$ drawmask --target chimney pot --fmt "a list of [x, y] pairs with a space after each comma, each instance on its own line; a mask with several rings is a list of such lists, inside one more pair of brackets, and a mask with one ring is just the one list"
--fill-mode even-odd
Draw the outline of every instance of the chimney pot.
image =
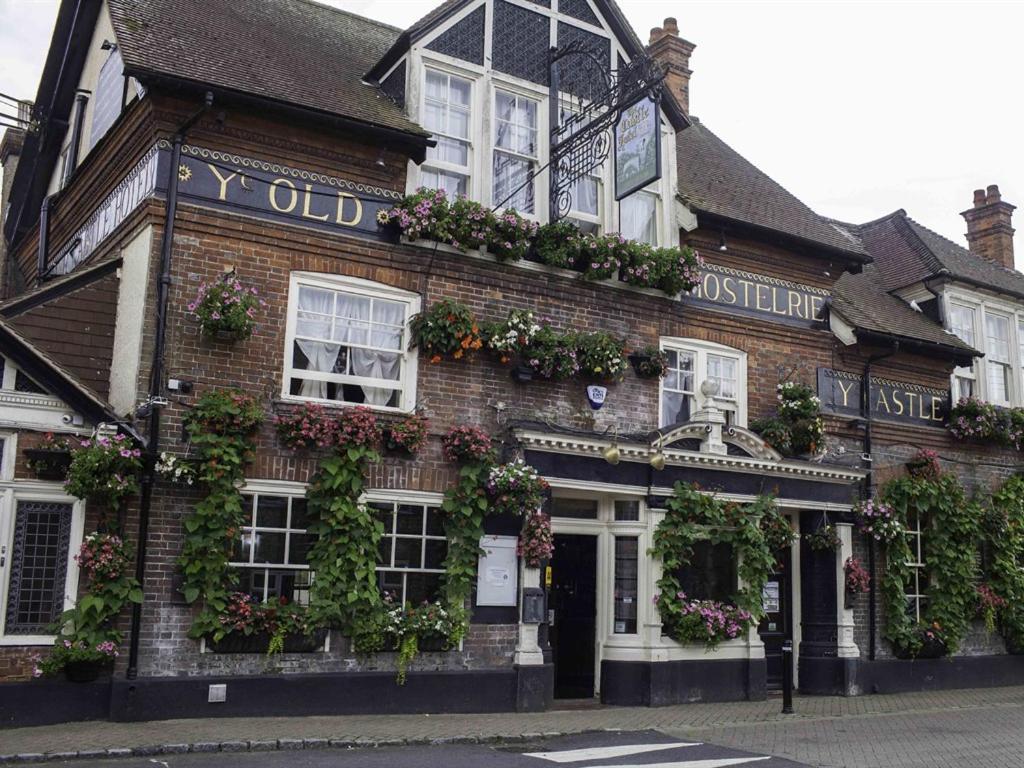
[[679, 35], [679, 30], [677, 20], [673, 17], [668, 17], [664, 20], [663, 25], [664, 31], [669, 34], [678, 37]]
[[666, 35], [665, 30], [659, 27], [653, 27], [650, 32], [649, 45], [654, 43]]
[[1003, 201], [997, 185], [988, 185], [987, 190], [978, 189], [974, 191], [973, 207], [961, 213], [967, 224], [966, 237], [971, 253], [1011, 270], [1015, 268], [1013, 240], [1012, 214], [1016, 207]]

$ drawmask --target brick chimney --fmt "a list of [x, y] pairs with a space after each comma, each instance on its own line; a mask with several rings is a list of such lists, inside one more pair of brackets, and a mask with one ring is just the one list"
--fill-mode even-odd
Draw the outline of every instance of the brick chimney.
[[1015, 206], [1001, 200], [1001, 196], [997, 185], [991, 185], [985, 190], [979, 189], [974, 191], [973, 207], [960, 214], [966, 219], [968, 229], [966, 236], [970, 251], [1008, 269], [1015, 269], [1013, 246], [1014, 229], [1011, 225], [1012, 216]]
[[[7, 256], [7, 246], [2, 230], [10, 205], [11, 188], [25, 137], [25, 129], [7, 128], [0, 140], [0, 172], [2, 172], [2, 183], [0, 183], [0, 299], [8, 298], [10, 293], [9, 281], [10, 271]], [[24, 101], [18, 103], [17, 116], [22, 125], [27, 125], [31, 118], [32, 104]]]
[[676, 19], [670, 17], [665, 19], [662, 28], [652, 28], [647, 53], [654, 59], [667, 67], [666, 86], [676, 99], [684, 113], [689, 114], [689, 83], [692, 72], [689, 68], [689, 59], [695, 47], [693, 43], [679, 37], [679, 31]]

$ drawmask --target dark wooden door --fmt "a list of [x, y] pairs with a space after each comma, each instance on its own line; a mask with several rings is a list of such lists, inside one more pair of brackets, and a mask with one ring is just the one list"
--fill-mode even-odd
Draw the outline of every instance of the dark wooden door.
[[588, 698], [594, 695], [595, 673], [597, 558], [597, 537], [592, 535], [557, 535], [555, 537], [555, 546], [552, 561], [552, 582], [550, 590], [550, 607], [554, 620], [550, 628], [550, 639], [555, 670], [555, 698]]
[[764, 590], [765, 616], [758, 628], [760, 638], [764, 644], [767, 667], [767, 686], [769, 690], [782, 690], [782, 646], [784, 641], [792, 638], [791, 581], [790, 553], [787, 547], [780, 556], [776, 571], [769, 578]]

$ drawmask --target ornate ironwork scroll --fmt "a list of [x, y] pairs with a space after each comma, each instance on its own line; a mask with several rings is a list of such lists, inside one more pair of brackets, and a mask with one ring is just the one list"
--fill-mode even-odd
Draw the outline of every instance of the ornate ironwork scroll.
[[587, 40], [577, 38], [557, 48], [550, 48], [548, 60], [550, 75], [549, 107], [550, 111], [550, 176], [549, 221], [554, 222], [562, 218], [572, 209], [574, 189], [578, 181], [607, 160], [612, 146], [612, 130], [622, 111], [647, 95], [659, 103], [665, 72], [661, 66], [645, 55], [641, 55], [611, 71], [608, 52], [589, 44]]

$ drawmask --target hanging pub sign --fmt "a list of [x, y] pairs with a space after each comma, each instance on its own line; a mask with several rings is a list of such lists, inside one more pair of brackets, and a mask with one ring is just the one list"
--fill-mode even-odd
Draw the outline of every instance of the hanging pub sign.
[[[949, 391], [929, 388], [918, 385], [872, 377], [870, 391], [870, 405], [872, 417], [877, 419], [921, 426], [943, 427], [949, 408]], [[838, 414], [853, 416], [861, 416], [862, 377], [856, 374], [824, 368], [817, 368], [817, 389], [823, 410]]]
[[641, 189], [661, 177], [661, 137], [658, 102], [655, 98], [647, 96], [622, 110], [615, 124], [614, 135], [615, 159], [615, 199], [618, 201]]

